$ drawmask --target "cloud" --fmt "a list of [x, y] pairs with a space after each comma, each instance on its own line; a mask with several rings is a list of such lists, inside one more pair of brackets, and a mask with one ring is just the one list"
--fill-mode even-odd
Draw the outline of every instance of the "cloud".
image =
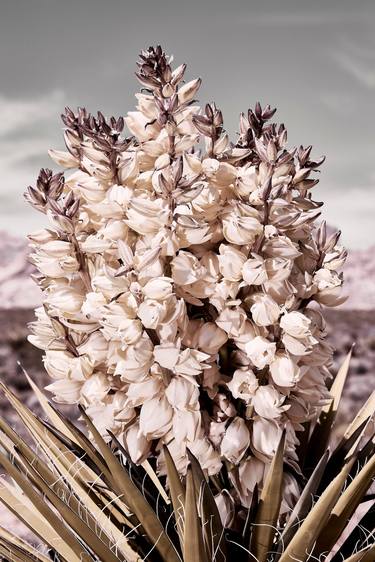
[[364, 187], [339, 189], [335, 186], [330, 189], [324, 188], [324, 195], [319, 193], [316, 198], [324, 201], [323, 213], [323, 217], [328, 223], [342, 231], [342, 235], [343, 243], [354, 249], [366, 248], [373, 243], [374, 216], [375, 214], [375, 184]]
[[55, 117], [62, 108], [64, 96], [63, 92], [59, 91], [54, 91], [46, 95], [37, 99], [21, 99], [15, 100], [7, 98], [0, 94], [0, 121], [1, 125], [0, 132], [0, 137], [4, 137], [10, 133], [14, 133], [29, 126], [38, 125], [42, 122], [48, 121], [51, 117]]
[[363, 86], [371, 90], [375, 89], [375, 45], [367, 46], [346, 42], [341, 45], [340, 49], [332, 53], [333, 58], [343, 70]]
[[60, 91], [54, 91], [34, 99], [20, 99], [16, 100], [0, 95], [0, 121], [1, 125], [0, 140], [0, 228], [7, 228], [12, 231], [24, 233], [28, 228], [26, 211], [31, 214], [23, 200], [22, 194], [27, 186], [33, 182], [40, 166], [48, 164], [47, 149], [55, 143], [57, 118], [64, 106], [64, 94]]

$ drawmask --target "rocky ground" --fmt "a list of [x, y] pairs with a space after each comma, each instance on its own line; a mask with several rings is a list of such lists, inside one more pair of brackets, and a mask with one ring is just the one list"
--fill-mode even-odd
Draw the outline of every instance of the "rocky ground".
[[[42, 388], [48, 380], [42, 366], [41, 353], [27, 342], [27, 325], [33, 318], [33, 309], [40, 303], [40, 295], [30, 276], [32, 269], [27, 262], [27, 247], [23, 241], [1, 233], [0, 238], [0, 379], [17, 392], [21, 399], [30, 407], [40, 414], [36, 401], [29, 389], [21, 368], [20, 363], [38, 383]], [[366, 251], [351, 253], [345, 269], [346, 293], [350, 296], [346, 303], [339, 308], [326, 311], [330, 340], [337, 350], [335, 357], [335, 368], [339, 367], [340, 361], [355, 342], [349, 379], [345, 390], [343, 403], [338, 420], [339, 425], [351, 418], [358, 405], [364, 402], [375, 386], [375, 261], [374, 248]], [[13, 516], [0, 506], [0, 524], [14, 531], [21, 530]], [[16, 417], [4, 399], [0, 395], [0, 415], [19, 428]]]

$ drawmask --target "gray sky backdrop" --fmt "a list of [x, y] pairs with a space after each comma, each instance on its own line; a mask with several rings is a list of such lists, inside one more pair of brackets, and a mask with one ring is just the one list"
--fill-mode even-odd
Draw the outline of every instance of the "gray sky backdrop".
[[0, 0], [0, 228], [21, 235], [40, 226], [42, 217], [23, 202], [22, 195], [25, 187], [34, 180], [40, 167], [52, 165], [45, 153], [49, 147], [63, 148], [59, 114], [64, 106], [84, 105], [91, 111], [101, 110], [107, 114], [123, 114], [132, 109], [138, 85], [133, 74], [138, 52], [150, 44], [161, 43], [167, 51], [174, 54], [176, 63], [188, 62], [187, 78], [203, 77], [200, 102], [215, 100], [223, 111], [227, 130], [233, 134], [237, 129], [238, 115], [259, 100], [278, 107], [278, 119], [287, 124], [290, 144], [314, 144], [316, 156], [327, 155], [316, 197], [326, 202], [325, 219], [343, 230], [343, 241], [352, 248], [375, 245], [375, 0], [183, 0]]

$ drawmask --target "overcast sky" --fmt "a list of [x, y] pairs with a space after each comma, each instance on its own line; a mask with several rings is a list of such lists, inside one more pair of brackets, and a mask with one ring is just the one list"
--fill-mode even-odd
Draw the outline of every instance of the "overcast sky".
[[40, 226], [41, 216], [23, 203], [22, 194], [25, 187], [34, 180], [40, 167], [52, 165], [45, 153], [49, 147], [63, 148], [59, 115], [64, 106], [84, 105], [91, 111], [101, 110], [107, 114], [124, 114], [133, 107], [138, 86], [133, 73], [138, 52], [151, 44], [161, 43], [169, 53], [173, 53], [176, 63], [188, 62], [187, 78], [203, 77], [200, 102], [213, 101], [223, 110], [227, 131], [236, 132], [239, 113], [254, 105], [256, 99], [278, 107], [277, 118], [287, 124], [290, 144], [314, 144], [314, 156], [326, 155], [316, 199], [326, 200], [325, 217], [330, 223], [342, 228], [346, 245], [357, 247], [375, 245], [375, 2], [371, 0], [229, 0], [39, 0], [0, 0], [0, 228], [23, 234]]

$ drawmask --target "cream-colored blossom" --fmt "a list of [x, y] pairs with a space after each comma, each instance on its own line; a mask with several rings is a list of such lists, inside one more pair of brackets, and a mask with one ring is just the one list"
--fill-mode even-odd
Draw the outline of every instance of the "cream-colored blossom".
[[280, 323], [281, 328], [289, 335], [295, 338], [299, 339], [303, 339], [311, 334], [310, 329], [311, 320], [299, 311], [293, 311], [284, 314], [281, 318]]
[[249, 446], [250, 442], [250, 433], [247, 427], [244, 419], [240, 417], [235, 417], [230, 423], [225, 432], [225, 434], [221, 443], [221, 454], [232, 463], [238, 464]]
[[256, 294], [251, 299], [254, 303], [251, 307], [251, 311], [252, 317], [255, 323], [260, 326], [267, 326], [272, 325], [276, 323], [280, 315], [280, 309], [277, 303], [268, 295], [260, 294]]
[[247, 370], [237, 369], [234, 373], [231, 380], [227, 384], [234, 398], [239, 398], [243, 400], [247, 403], [251, 401], [259, 385], [258, 380], [253, 371], [249, 369]]
[[150, 399], [142, 405], [139, 419], [140, 431], [148, 440], [160, 438], [165, 435], [172, 426], [173, 414], [173, 409], [166, 397], [162, 395]]
[[221, 244], [219, 248], [219, 267], [220, 271], [224, 278], [230, 281], [240, 281], [242, 278], [242, 269], [246, 260], [246, 255], [234, 247], [229, 245]]
[[283, 387], [293, 387], [298, 382], [300, 375], [300, 370], [295, 361], [290, 357], [286, 354], [282, 353], [277, 353], [274, 359], [270, 365], [270, 372], [273, 380], [276, 385]]
[[256, 391], [252, 400], [252, 404], [256, 413], [263, 418], [268, 419], [272, 419], [280, 417], [283, 412], [288, 409], [288, 406], [284, 406], [285, 396], [281, 395], [272, 385], [266, 385], [264, 386], [260, 386]]
[[259, 255], [250, 259], [246, 260], [243, 265], [242, 270], [242, 276], [245, 282], [249, 285], [261, 285], [267, 281], [268, 277], [267, 272], [264, 261]]
[[124, 445], [129, 454], [131, 459], [134, 463], [138, 464], [142, 463], [146, 459], [149, 454], [151, 447], [151, 441], [147, 440], [145, 436], [140, 431], [139, 427], [139, 423], [135, 422], [126, 430], [122, 436]]
[[248, 342], [245, 346], [245, 351], [248, 356], [255, 367], [262, 369], [273, 361], [275, 355], [276, 349], [276, 344], [272, 342], [261, 336], [257, 336]]

